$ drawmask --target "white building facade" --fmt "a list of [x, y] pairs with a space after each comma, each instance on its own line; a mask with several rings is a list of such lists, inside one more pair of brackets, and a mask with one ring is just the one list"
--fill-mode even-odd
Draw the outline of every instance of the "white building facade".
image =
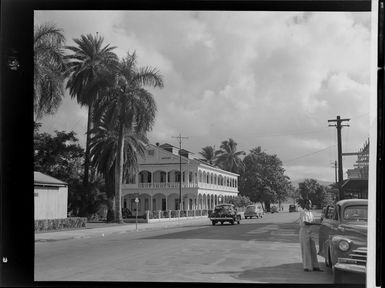
[[68, 187], [67, 183], [52, 177], [39, 172], [34, 172], [34, 216], [35, 220], [48, 219], [62, 219], [67, 218], [68, 194]]
[[[158, 145], [153, 145], [149, 144], [144, 157], [139, 159], [139, 169], [137, 175], [131, 175], [122, 188], [122, 208], [127, 208], [133, 212], [138, 206], [138, 215], [143, 215], [148, 211], [158, 211], [181, 210], [187, 211], [194, 210], [211, 210], [219, 203], [224, 203], [238, 195], [238, 174], [232, 173], [207, 164], [199, 160], [193, 158], [192, 153], [182, 149], [180, 155], [178, 148], [168, 144]], [[135, 204], [135, 198], [139, 198], [139, 203]], [[182, 207], [179, 206], [181, 193]], [[179, 185], [182, 179], [182, 186]]]

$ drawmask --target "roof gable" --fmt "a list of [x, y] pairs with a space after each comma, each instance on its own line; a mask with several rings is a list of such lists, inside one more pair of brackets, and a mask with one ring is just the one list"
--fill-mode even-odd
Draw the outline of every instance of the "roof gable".
[[40, 185], [45, 185], [62, 186], [67, 186], [67, 183], [65, 182], [40, 172], [35, 171], [34, 174], [34, 184], [37, 185], [42, 184]]

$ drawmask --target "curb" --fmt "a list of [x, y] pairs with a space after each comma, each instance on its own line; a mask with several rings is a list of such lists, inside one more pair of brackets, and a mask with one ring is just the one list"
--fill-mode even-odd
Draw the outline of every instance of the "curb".
[[[82, 230], [59, 231], [55, 232], [49, 232], [42, 234], [35, 234], [35, 239], [35, 243], [39, 243], [54, 242], [66, 240], [77, 239], [84, 239], [98, 237], [103, 237], [108, 235], [117, 234], [124, 234], [132, 232], [142, 232], [142, 231], [167, 229], [171, 228], [184, 227], [192, 226], [198, 224], [203, 224], [208, 221], [205, 219], [195, 220], [183, 221], [184, 223], [180, 221], [149, 223], [141, 223], [138, 227], [137, 231], [136, 230], [135, 224], [127, 224], [120, 226], [107, 227], [93, 228]], [[38, 239], [36, 239], [37, 235]], [[62, 234], [55, 234], [60, 233]]]

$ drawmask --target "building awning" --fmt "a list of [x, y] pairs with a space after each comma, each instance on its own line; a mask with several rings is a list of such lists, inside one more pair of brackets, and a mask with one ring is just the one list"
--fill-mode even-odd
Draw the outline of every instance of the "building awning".
[[361, 191], [369, 189], [368, 188], [368, 179], [348, 179], [343, 183], [342, 188], [345, 190], [357, 190]]
[[67, 183], [50, 176], [42, 173], [40, 172], [36, 172], [35, 170], [34, 175], [34, 185], [37, 186], [56, 186], [54, 187], [61, 186], [65, 186], [69, 185]]

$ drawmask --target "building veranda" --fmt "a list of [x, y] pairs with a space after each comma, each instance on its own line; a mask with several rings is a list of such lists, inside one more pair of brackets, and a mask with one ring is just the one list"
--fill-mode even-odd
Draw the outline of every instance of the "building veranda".
[[[158, 145], [149, 144], [146, 149], [145, 156], [138, 159], [139, 166], [138, 171], [135, 175], [128, 175], [122, 187], [122, 207], [129, 210], [133, 213], [138, 208], [138, 215], [145, 216], [148, 212], [151, 216], [169, 213], [167, 217], [190, 216], [200, 216], [207, 215], [207, 211], [214, 209], [215, 205], [227, 202], [238, 195], [238, 174], [232, 173], [215, 167], [193, 157], [192, 153], [184, 149], [180, 150], [176, 147], [169, 144]], [[182, 201], [182, 207], [180, 207], [180, 193]], [[134, 202], [136, 198], [140, 199], [138, 203]]]

